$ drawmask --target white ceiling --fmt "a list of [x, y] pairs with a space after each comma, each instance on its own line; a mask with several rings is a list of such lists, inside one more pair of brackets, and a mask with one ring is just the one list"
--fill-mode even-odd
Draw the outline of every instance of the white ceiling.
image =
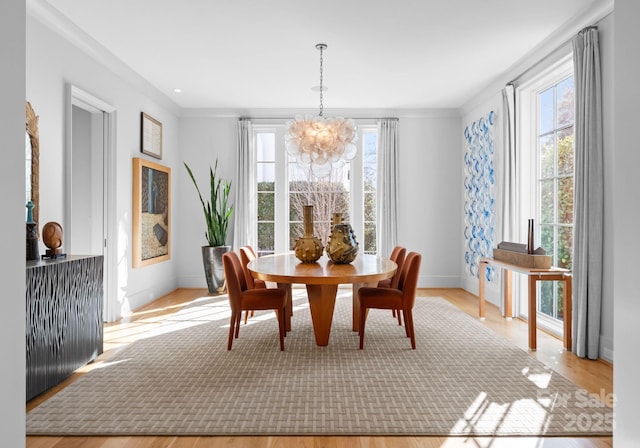
[[[310, 89], [319, 85], [319, 51], [314, 47], [319, 41], [328, 45], [324, 55], [325, 108], [361, 109], [458, 108], [547, 39], [571, 22], [572, 18], [611, 0], [397, 0], [393, 1], [365, 0], [260, 0], [40, 0], [51, 5], [183, 108], [251, 109], [264, 108], [319, 108], [319, 93]], [[182, 88], [182, 93], [174, 93], [173, 88]]]

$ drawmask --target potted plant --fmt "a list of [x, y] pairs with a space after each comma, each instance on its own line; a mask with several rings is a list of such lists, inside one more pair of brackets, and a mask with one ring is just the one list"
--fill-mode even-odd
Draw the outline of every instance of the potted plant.
[[226, 245], [227, 233], [233, 207], [228, 205], [228, 200], [231, 186], [231, 182], [217, 177], [218, 160], [216, 159], [215, 167], [210, 169], [210, 198], [205, 202], [191, 169], [185, 162], [185, 167], [198, 193], [203, 209], [207, 229], [205, 233], [208, 245], [202, 247], [202, 257], [209, 293], [222, 293], [226, 288], [222, 259], [223, 254], [231, 250], [231, 246]]

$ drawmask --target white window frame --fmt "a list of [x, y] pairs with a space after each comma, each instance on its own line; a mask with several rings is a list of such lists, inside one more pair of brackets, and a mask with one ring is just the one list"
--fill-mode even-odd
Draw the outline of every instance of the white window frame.
[[[291, 250], [288, 244], [289, 238], [288, 212], [289, 208], [288, 181], [288, 155], [284, 144], [285, 124], [266, 124], [254, 123], [252, 127], [252, 138], [253, 146], [257, 152], [257, 133], [275, 133], [275, 184], [274, 189], [275, 193], [274, 214], [275, 225], [274, 238], [274, 251], [278, 253], [287, 252]], [[355, 159], [351, 161], [349, 183], [350, 181], [350, 206], [351, 225], [360, 246], [364, 247], [364, 207], [361, 205], [356, 208], [355, 204], [363, 204], [364, 197], [363, 146], [363, 132], [378, 132], [377, 123], [357, 123], [358, 139], [357, 143], [358, 149]], [[376, 242], [376, 252], [378, 247]]]
[[[570, 50], [569, 53], [528, 81], [517, 87], [517, 96], [516, 100], [519, 105], [517, 109], [520, 117], [517, 121], [518, 146], [520, 150], [520, 158], [522, 162], [519, 167], [520, 181], [519, 222], [518, 235], [519, 241], [527, 241], [527, 227], [528, 219], [535, 216], [536, 222], [535, 247], [540, 245], [540, 236], [537, 223], [537, 202], [539, 197], [537, 148], [538, 144], [538, 94], [574, 73], [572, 54]], [[516, 315], [528, 320], [528, 283], [519, 278], [514, 278], [514, 305]], [[537, 312], [537, 323], [538, 327], [558, 336], [563, 336], [563, 322]]]

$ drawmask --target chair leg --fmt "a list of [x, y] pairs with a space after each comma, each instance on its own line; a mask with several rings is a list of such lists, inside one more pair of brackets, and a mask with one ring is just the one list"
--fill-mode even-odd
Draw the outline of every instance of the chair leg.
[[237, 319], [236, 312], [232, 311], [232, 314], [230, 320], [230, 326], [228, 340], [228, 350], [231, 350], [234, 336], [236, 323]]
[[402, 319], [400, 310], [393, 310], [397, 312], [397, 317], [399, 327], [400, 326], [402, 326]]
[[236, 313], [235, 335], [235, 338], [238, 338], [239, 334], [240, 325], [242, 312], [241, 310], [240, 312]]
[[412, 310], [411, 311], [410, 309], [405, 311], [405, 326], [408, 330], [410, 335], [412, 349], [416, 349], [416, 345], [414, 327], [413, 321]]
[[359, 349], [363, 349], [365, 327], [367, 310], [366, 308], [361, 306], [360, 310], [359, 327]]
[[407, 324], [408, 320], [407, 314], [408, 312], [407, 310], [403, 310], [402, 312], [404, 315], [405, 325], [405, 329], [406, 337], [410, 337], [410, 329], [408, 323]]
[[254, 310], [246, 310], [245, 314], [244, 323], [246, 326], [248, 321], [249, 314], [250, 314], [252, 318], [254, 315]]

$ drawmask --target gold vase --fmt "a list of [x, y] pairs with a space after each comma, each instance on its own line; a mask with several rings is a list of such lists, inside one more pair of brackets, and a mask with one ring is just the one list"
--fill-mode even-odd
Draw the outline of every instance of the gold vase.
[[326, 246], [326, 253], [330, 260], [337, 264], [347, 264], [352, 262], [356, 257], [358, 252], [359, 246], [352, 228], [350, 224], [346, 223], [342, 223], [342, 213], [334, 213], [332, 231]]
[[317, 261], [322, 255], [323, 247], [319, 239], [313, 236], [313, 206], [308, 205], [303, 208], [303, 214], [304, 232], [303, 236], [297, 239], [294, 249], [296, 257], [304, 263], [312, 263]]

